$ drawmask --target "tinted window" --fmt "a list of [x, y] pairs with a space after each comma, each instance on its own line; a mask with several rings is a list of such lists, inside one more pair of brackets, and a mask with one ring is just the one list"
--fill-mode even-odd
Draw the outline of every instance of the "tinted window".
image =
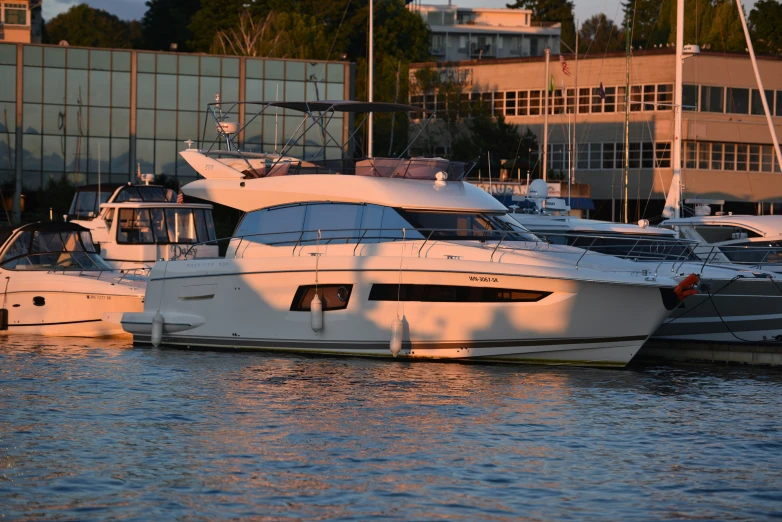
[[[356, 204], [307, 204], [303, 230], [308, 231], [322, 229], [321, 240], [348, 240], [359, 237], [359, 232], [364, 206]], [[309, 232], [303, 236], [303, 240], [315, 240], [318, 232]]]
[[533, 291], [514, 289], [501, 289], [497, 288], [441, 285], [391, 284], [373, 284], [369, 297], [369, 301], [397, 301], [442, 302], [536, 302], [551, 294], [548, 292]]
[[129, 244], [149, 244], [154, 243], [154, 238], [152, 229], [152, 225], [150, 221], [148, 209], [120, 209], [119, 216], [119, 223], [117, 235], [117, 242]]

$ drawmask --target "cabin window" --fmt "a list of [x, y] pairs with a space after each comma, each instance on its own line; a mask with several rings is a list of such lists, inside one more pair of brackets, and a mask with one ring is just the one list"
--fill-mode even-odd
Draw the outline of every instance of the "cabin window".
[[109, 208], [106, 212], [105, 216], [105, 220], [107, 224], [107, 228], [110, 229], [113, 223], [114, 218], [115, 210], [114, 208]]
[[169, 243], [197, 243], [197, 235], [195, 222], [195, 218], [191, 209], [173, 209], [167, 208], [165, 211]]
[[[347, 308], [350, 297], [352, 293], [352, 284], [331, 284], [327, 285], [318, 285], [317, 289], [317, 293], [322, 302], [323, 311], [341, 310]], [[305, 285], [299, 287], [294, 296], [290, 309], [292, 311], [311, 311], [310, 305], [316, 293], [316, 285]]]
[[150, 209], [153, 226], [153, 231], [156, 243], [168, 243], [168, 234], [164, 214], [164, 209], [160, 208], [153, 208]]
[[117, 239], [118, 243], [133, 244], [149, 244], [154, 243], [154, 239], [148, 209], [119, 209], [119, 223]]
[[754, 231], [735, 226], [703, 225], [695, 225], [694, 229], [706, 242], [711, 244], [716, 243], [734, 240], [751, 238], [756, 237], [763, 237]]
[[373, 284], [369, 297], [369, 301], [397, 301], [438, 302], [463, 302], [482, 303], [491, 302], [495, 303], [504, 302], [538, 302], [552, 293], [548, 292], [533, 291], [514, 289], [424, 284]]

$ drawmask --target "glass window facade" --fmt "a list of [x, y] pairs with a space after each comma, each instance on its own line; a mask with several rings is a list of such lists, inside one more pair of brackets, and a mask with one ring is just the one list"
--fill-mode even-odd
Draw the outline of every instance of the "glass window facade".
[[[23, 187], [33, 189], [66, 175], [75, 183], [97, 183], [99, 169], [104, 182], [124, 182], [133, 180], [139, 164], [142, 171], [192, 180], [197, 175], [177, 154], [186, 147], [184, 140], [203, 141], [206, 103], [214, 103], [217, 92], [224, 102], [244, 100], [258, 101], [318, 99], [347, 99], [351, 90], [352, 72], [348, 63], [313, 62], [180, 54], [0, 43], [0, 182], [14, 178], [18, 163], [23, 171]], [[239, 146], [247, 150], [268, 150], [284, 142], [299, 125], [281, 111], [255, 119], [239, 137]], [[302, 138], [299, 152], [307, 159], [323, 154], [319, 142], [308, 143]], [[329, 126], [337, 138], [344, 138], [342, 119], [336, 116]], [[235, 109], [235, 121], [242, 123], [251, 118], [251, 110]], [[22, 153], [15, 153], [17, 123], [22, 124]], [[21, 105], [22, 121], [16, 122], [17, 102]], [[207, 140], [211, 141], [215, 130], [207, 125]], [[20, 97], [16, 90], [19, 75], [23, 84]], [[17, 51], [20, 45], [23, 59], [17, 63]]]

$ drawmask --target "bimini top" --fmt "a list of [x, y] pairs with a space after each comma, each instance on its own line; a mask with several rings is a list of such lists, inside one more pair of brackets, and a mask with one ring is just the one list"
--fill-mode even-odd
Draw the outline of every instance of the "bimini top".
[[98, 185], [88, 185], [77, 187], [67, 218], [69, 220], [91, 220], [99, 214], [101, 204], [106, 203], [137, 202], [176, 202], [176, 193], [171, 189], [160, 186], [150, 185], [135, 185], [128, 184], [101, 184], [100, 189], [100, 194], [98, 194]]
[[753, 237], [777, 238], [782, 237], [782, 216], [778, 215], [755, 216], [749, 215], [711, 215], [707, 216], [699, 216], [664, 220], [659, 226], [707, 226], [736, 227], [758, 234]]
[[419, 107], [404, 104], [381, 102], [368, 102], [348, 100], [325, 100], [323, 101], [268, 101], [226, 102], [222, 102], [218, 105], [232, 105], [236, 104], [259, 105], [270, 107], [276, 107], [293, 110], [306, 113], [313, 112], [324, 112], [328, 111], [358, 113], [368, 113], [407, 112], [428, 113], [432, 112]]
[[347, 175], [324, 175], [314, 174], [306, 176], [281, 176], [258, 179], [202, 179], [187, 184], [182, 189], [184, 194], [248, 212], [255, 210], [289, 204], [316, 202], [365, 203], [410, 210], [425, 210], [487, 212], [507, 212], [506, 207], [490, 194], [468, 183], [459, 181], [438, 183], [427, 180], [419, 180]]
[[98, 255], [89, 230], [77, 224], [66, 222], [39, 222], [12, 229], [0, 231], [0, 237], [3, 237], [3, 244], [1, 249], [0, 268], [12, 270], [80, 270], [101, 271], [110, 269]]

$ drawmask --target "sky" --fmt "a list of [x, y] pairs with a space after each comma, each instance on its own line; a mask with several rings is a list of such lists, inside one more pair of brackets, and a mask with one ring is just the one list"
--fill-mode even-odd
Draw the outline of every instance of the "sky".
[[[86, 1], [89, 5], [108, 11], [122, 19], [141, 19], [146, 9], [145, 0], [43, 0], [43, 13], [44, 19], [50, 19], [60, 13], [66, 11], [72, 6]], [[610, 19], [618, 22], [621, 18], [621, 0], [574, 0], [575, 6], [575, 14], [579, 25], [590, 16], [603, 12]], [[510, 0], [454, 0], [455, 5], [467, 7], [489, 7], [498, 8], [505, 7]], [[445, 4], [448, 0], [424, 0], [424, 4]], [[745, 9], [748, 13], [754, 4], [754, 0], [744, 0]]]

